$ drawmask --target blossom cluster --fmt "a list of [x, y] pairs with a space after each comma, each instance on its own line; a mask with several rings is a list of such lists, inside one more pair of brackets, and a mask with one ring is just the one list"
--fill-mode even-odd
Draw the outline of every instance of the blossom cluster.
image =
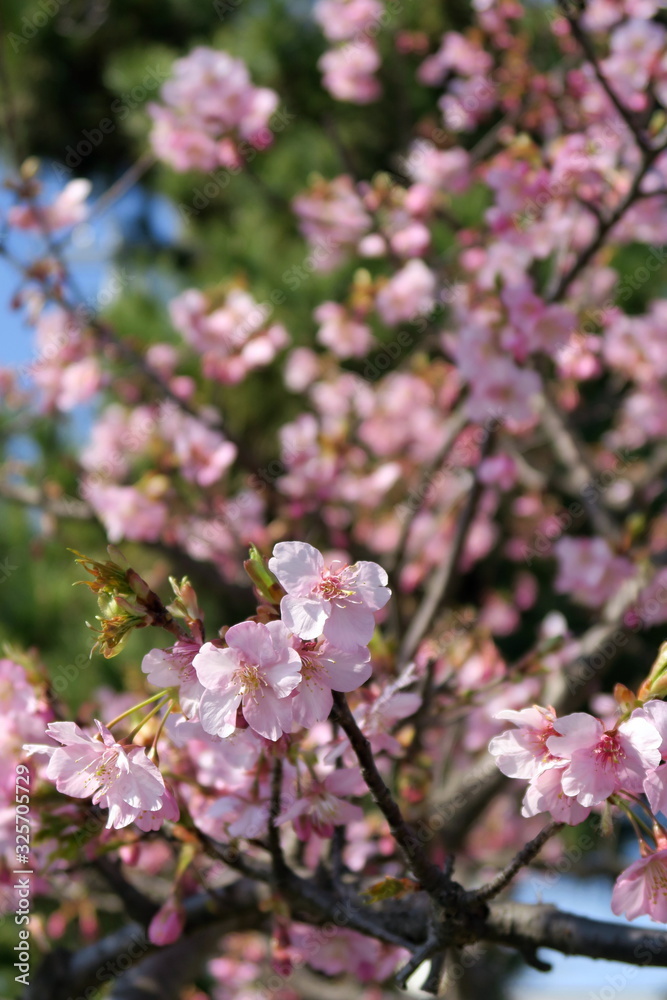
[[[466, 859], [480, 870], [507, 858], [540, 827], [542, 814], [573, 827], [600, 813], [604, 832], [617, 815], [635, 828], [642, 856], [618, 878], [611, 902], [615, 913], [667, 920], [667, 717], [657, 676], [616, 700], [598, 691], [567, 715], [557, 696], [592, 636], [580, 624], [618, 623], [610, 642], [621, 656], [629, 637], [667, 621], [667, 513], [662, 446], [667, 429], [666, 303], [659, 273], [667, 240], [667, 34], [656, 0], [595, 0], [554, 13], [550, 52], [533, 64], [531, 19], [516, 0], [477, 0], [473, 26], [431, 38], [426, 31], [397, 30], [401, 7], [391, 0], [318, 0], [312, 12], [329, 46], [319, 60], [326, 100], [372, 106], [400, 62], [406, 106], [416, 93], [414, 122], [397, 130], [382, 169], [366, 178], [346, 149], [349, 121], [329, 133], [342, 167], [327, 153], [308, 159], [309, 122], [297, 123], [273, 182], [303, 159], [310, 167], [278, 193], [257, 175], [257, 200], [268, 196], [272, 224], [300, 263], [252, 287], [253, 269], [231, 276], [214, 260], [206, 289], [189, 286], [160, 306], [165, 331], [128, 366], [123, 341], [136, 345], [133, 333], [76, 310], [53, 236], [86, 219], [90, 184], [78, 178], [46, 204], [35, 181], [16, 182], [7, 229], [45, 234], [49, 244], [15, 297], [35, 329], [35, 356], [25, 373], [0, 370], [2, 406], [57, 419], [82, 404], [98, 404], [84, 447], [55, 474], [11, 456], [0, 480], [7, 493], [45, 501], [41, 530], [54, 533], [61, 510], [98, 521], [109, 541], [156, 544], [162, 557], [195, 561], [245, 610], [218, 631], [206, 630], [192, 586], [181, 584], [169, 609], [117, 569], [98, 587], [101, 614], [96, 647], [114, 656], [133, 629], [167, 625], [171, 646], [148, 651], [130, 684], [147, 681], [158, 692], [135, 706], [134, 695], [98, 687], [71, 722], [32, 661], [0, 659], [0, 743], [14, 756], [24, 744], [47, 805], [38, 847], [40, 868], [57, 880], [70, 870], [57, 848], [92, 812], [95, 845], [83, 844], [87, 861], [101, 848], [152, 877], [169, 870], [168, 897], [151, 927], [151, 941], [167, 945], [184, 927], [183, 899], [200, 885], [225, 883], [203, 850], [186, 866], [193, 842], [243, 843], [253, 860], [265, 851], [272, 824], [304, 867], [340, 863], [357, 876], [400, 874], [402, 861], [384, 817], [354, 801], [366, 793], [356, 757], [332, 710], [338, 693], [351, 693], [350, 710], [387, 781], [436, 862], [444, 866], [449, 803], [437, 812], [439, 785], [467, 781], [490, 750], [503, 774], [528, 782], [520, 813], [513, 792], [503, 791], [465, 832]], [[176, 62], [159, 104], [151, 105], [153, 152], [177, 172], [225, 169], [229, 184], [254, 152], [269, 146], [278, 94], [255, 86], [242, 60], [201, 46]], [[362, 982], [393, 968], [397, 951], [341, 928], [309, 964], [334, 976], [349, 967]], [[258, 970], [246, 936], [212, 964], [213, 974], [242, 993]], [[284, 924], [276, 906], [273, 956], [287, 968], [307, 951], [305, 927]], [[429, 627], [406, 653], [435, 579], [449, 566], [452, 573]], [[1, 882], [10, 876], [9, 787], [1, 785]], [[274, 554], [250, 575], [260, 601], [254, 613], [241, 555], [250, 546]], [[169, 837], [139, 838], [181, 817], [174, 839], [186, 845], [178, 862]], [[69, 898], [48, 920], [55, 937], [72, 917]], [[391, 615], [379, 616], [389, 600], [389, 569], [395, 600]], [[555, 837], [544, 849], [552, 861], [562, 848]], [[605, 646], [590, 661], [607, 667]], [[344, 824], [345, 842], [327, 843]], [[57, 801], [52, 785], [76, 802]]]
[[335, 44], [320, 59], [318, 65], [323, 75], [322, 85], [337, 100], [360, 104], [367, 104], [376, 101], [381, 93], [381, 86], [375, 75], [380, 67], [381, 59], [375, 38], [381, 25], [385, 9], [381, 0], [318, 0], [313, 9], [313, 15], [328, 41]]
[[[256, 761], [262, 744], [255, 737], [275, 742], [284, 735], [325, 723], [333, 706], [332, 691], [349, 692], [361, 687], [371, 676], [369, 643], [375, 627], [374, 615], [390, 600], [386, 573], [377, 563], [361, 561], [349, 566], [336, 559], [327, 566], [319, 550], [304, 542], [279, 542], [267, 567], [285, 593], [280, 600], [280, 616], [267, 621], [248, 620], [229, 627], [221, 640], [202, 643], [200, 630], [166, 650], [154, 649], [143, 660], [142, 667], [150, 683], [172, 692], [182, 711], [180, 718], [167, 712], [165, 722], [178, 743], [187, 732], [206, 744], [211, 737], [226, 739], [250, 730], [252, 739], [244, 744], [246, 754]], [[92, 797], [92, 803], [109, 810], [108, 826], [120, 829], [134, 822], [142, 830], [158, 829], [163, 819], [178, 819], [175, 797], [143, 747], [117, 740], [107, 726], [95, 720], [98, 733], [93, 737], [72, 722], [50, 722], [45, 734], [62, 746], [26, 744], [27, 751], [49, 755], [45, 776], [64, 794], [81, 798]], [[358, 779], [349, 781], [354, 772], [334, 772], [314, 784], [310, 793], [302, 792], [302, 803], [313, 797], [318, 830], [328, 829], [335, 812], [348, 819], [361, 817], [360, 811], [342, 802], [332, 811], [332, 795], [361, 791]], [[209, 822], [233, 809], [233, 799], [225, 797], [204, 810]], [[297, 820], [306, 807], [291, 806], [280, 821]], [[303, 787], [307, 774], [298, 782]]]
[[661, 923], [667, 919], [667, 835], [655, 817], [667, 811], [667, 703], [654, 698], [615, 720], [602, 720], [582, 711], [559, 717], [552, 708], [537, 705], [521, 710], [503, 710], [495, 717], [515, 723], [515, 728], [494, 737], [488, 747], [502, 773], [510, 777], [528, 780], [521, 813], [528, 818], [547, 811], [556, 822], [576, 825], [584, 821], [595, 808], [603, 807], [608, 801], [628, 811], [639, 795], [647, 798], [653, 821], [657, 850], [651, 850], [642, 836], [640, 842], [644, 856], [619, 876], [613, 893], [612, 908], [616, 914], [626, 913], [630, 920], [645, 913]]
[[155, 154], [180, 172], [194, 169], [209, 171], [219, 166], [236, 167], [241, 162], [244, 145], [260, 149], [270, 145], [272, 138], [269, 122], [278, 105], [278, 95], [271, 89], [254, 87], [243, 61], [205, 47], [200, 47], [174, 63], [173, 76], [163, 85], [161, 93], [164, 104], [151, 103], [149, 110], [154, 122], [151, 139]]

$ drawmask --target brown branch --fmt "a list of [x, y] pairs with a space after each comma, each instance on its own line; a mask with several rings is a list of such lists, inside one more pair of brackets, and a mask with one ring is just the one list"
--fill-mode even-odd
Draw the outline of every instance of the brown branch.
[[585, 487], [596, 481], [596, 473], [586, 454], [584, 447], [557, 408], [550, 396], [545, 384], [541, 423], [553, 452], [565, 467], [567, 476], [567, 486], [574, 494], [579, 495], [595, 532], [613, 542], [618, 539], [618, 528], [613, 518], [600, 501], [591, 500], [588, 496]]
[[645, 151], [644, 159], [634, 178], [632, 185], [626, 195], [611, 214], [605, 221], [598, 224], [597, 231], [590, 243], [581, 251], [571, 266], [561, 277], [554, 290], [545, 300], [550, 304], [560, 301], [564, 296], [570, 285], [580, 274], [604, 244], [606, 237], [640, 195], [640, 186], [649, 169], [661, 151], [659, 148]]
[[[482, 485], [475, 474], [474, 481], [460, 514], [455, 531], [455, 535], [447, 556], [431, 577], [422, 601], [410, 625], [399, 650], [398, 659], [399, 670], [412, 658], [419, 644], [431, 626], [441, 605], [447, 601], [456, 582], [455, 574], [460, 558], [477, 506], [482, 490]], [[493, 435], [488, 431], [480, 452], [480, 461], [490, 452]]]
[[570, 15], [565, 8], [567, 4], [561, 4], [564, 8], [565, 15], [569, 23], [574, 38], [576, 39], [592, 67], [598, 81], [621, 117], [632, 133], [638, 145], [643, 152], [647, 153], [652, 151], [648, 138], [641, 130], [641, 124], [636, 115], [624, 105], [612, 87], [609, 81], [602, 71], [594, 48], [585, 32], [583, 31], [577, 18]]
[[427, 891], [432, 892], [443, 887], [443, 883], [449, 882], [437, 866], [428, 860], [422, 845], [404, 818], [400, 809], [383, 780], [376, 766], [370, 742], [362, 733], [351, 712], [344, 694], [333, 691], [335, 719], [347, 736], [360, 764], [362, 775], [376, 803], [387, 820], [393, 836], [399, 846], [408, 865]]
[[493, 904], [486, 926], [485, 939], [499, 944], [508, 945], [519, 950], [544, 947], [553, 949], [567, 955], [580, 955], [595, 959], [604, 959], [639, 966], [667, 967], [667, 932], [659, 930], [648, 930], [627, 925], [594, 920], [563, 912], [552, 906], [513, 903]]
[[[546, 905], [511, 903], [492, 903], [488, 909], [471, 912], [460, 936], [456, 934], [457, 925], [451, 926], [451, 946], [460, 946], [478, 941], [488, 941], [512, 947], [537, 962], [536, 949], [546, 947], [568, 954], [620, 961], [633, 965], [667, 967], [667, 933], [583, 918]], [[446, 925], [442, 934], [434, 935], [423, 897], [417, 896], [396, 903], [391, 901], [377, 912], [353, 899], [341, 901], [332, 893], [290, 875], [290, 903], [297, 918], [314, 925], [349, 927], [382, 941], [405, 947], [416, 953], [434, 955], [450, 931]], [[140, 926], [134, 923], [74, 953], [59, 948], [49, 954], [37, 970], [22, 1000], [64, 1000], [69, 996], [83, 994], [90, 986], [98, 988], [101, 974], [138, 965], [155, 952]], [[187, 941], [201, 928], [214, 928], [219, 936], [249, 929], [266, 930], [269, 918], [255, 883], [244, 878], [232, 885], [185, 901], [187, 920], [183, 939]]]
[[416, 503], [410, 513], [403, 522], [397, 546], [386, 567], [390, 575], [395, 577], [392, 584], [394, 592], [399, 592], [395, 575], [403, 561], [410, 530], [416, 517], [422, 508], [423, 504], [423, 498], [427, 485], [446, 460], [462, 430], [466, 426], [467, 420], [462, 408], [458, 408], [451, 416], [447, 424], [445, 440], [436, 455], [424, 470], [417, 492], [422, 499]]
[[564, 826], [564, 824], [552, 821], [543, 828], [540, 833], [525, 845], [515, 856], [512, 860], [494, 879], [474, 892], [474, 896], [481, 901], [488, 901], [492, 899], [507, 887], [517, 873], [534, 859], [548, 839]]
[[268, 823], [268, 840], [272, 863], [273, 880], [277, 888], [280, 889], [289, 873], [289, 868], [285, 859], [280, 838], [280, 830], [276, 824], [276, 820], [280, 812], [283, 774], [282, 760], [277, 756], [273, 763], [270, 804]]

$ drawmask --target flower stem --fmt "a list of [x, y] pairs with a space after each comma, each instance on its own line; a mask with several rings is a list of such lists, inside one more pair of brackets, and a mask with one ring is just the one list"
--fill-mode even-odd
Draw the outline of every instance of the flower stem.
[[170, 699], [167, 705], [167, 709], [162, 719], [161, 720], [156, 733], [153, 739], [148, 755], [154, 754], [157, 763], [158, 754], [157, 747], [157, 743], [161, 734], [167, 719], [171, 712], [174, 705], [174, 699]]
[[166, 699], [163, 700], [157, 703], [154, 707], [136, 727], [131, 732], [127, 738], [129, 741], [133, 741], [136, 735], [151, 718], [159, 712], [166, 702]]
[[134, 712], [144, 707], [161, 698], [171, 689], [165, 688], [140, 703], [133, 706], [122, 713], [105, 725], [109, 730], [110, 728], [126, 718]]

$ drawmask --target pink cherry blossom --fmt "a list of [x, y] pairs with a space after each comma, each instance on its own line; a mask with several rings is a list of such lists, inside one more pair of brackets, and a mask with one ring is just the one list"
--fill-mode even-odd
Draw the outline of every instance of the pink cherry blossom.
[[625, 915], [630, 921], [641, 915], [648, 915], [654, 922], [667, 923], [667, 847], [663, 846], [657, 851], [639, 859], [629, 866], [616, 881], [612, 895], [611, 908], [616, 915]]
[[269, 89], [255, 87], [242, 60], [233, 58], [227, 53], [200, 46], [183, 58], [176, 60], [172, 68], [172, 77], [161, 87], [164, 105], [150, 104], [148, 110], [154, 122], [151, 140], [155, 154], [179, 171], [196, 169], [208, 171], [219, 165], [231, 167], [238, 165], [237, 138], [244, 139], [257, 148], [265, 148], [272, 140], [269, 122], [278, 105], [278, 95]]
[[339, 769], [333, 771], [322, 780], [318, 780], [307, 774], [300, 782], [299, 797], [277, 817], [277, 824], [292, 822], [297, 836], [302, 840], [307, 841], [312, 833], [324, 838], [332, 837], [335, 826], [359, 820], [363, 817], [362, 808], [346, 801], [340, 796], [361, 795], [367, 790], [358, 770], [346, 769]]
[[377, 310], [383, 322], [390, 326], [431, 312], [435, 304], [436, 279], [433, 273], [423, 261], [414, 259], [406, 263], [403, 268], [396, 273], [378, 293], [376, 301]]
[[[370, 703], [362, 703], [354, 711], [354, 717], [365, 736], [369, 739], [374, 753], [384, 752], [392, 756], [398, 756], [403, 752], [403, 747], [391, 732], [400, 720], [406, 719], [415, 713], [421, 704], [421, 696], [415, 692], [407, 692], [399, 689], [400, 679], [389, 686]], [[334, 758], [337, 750], [333, 750], [330, 760]], [[344, 740], [341, 745], [344, 750], [347, 744]]]
[[484, 75], [489, 71], [492, 65], [492, 59], [490, 54], [458, 32], [447, 32], [443, 36], [440, 48], [436, 54], [428, 57], [421, 66], [418, 72], [418, 78], [425, 84], [436, 86], [441, 82], [450, 70], [464, 75], [479, 74]]
[[553, 724], [556, 734], [547, 740], [547, 749], [556, 756], [564, 758], [569, 762], [563, 772], [562, 783], [565, 794], [573, 796], [584, 806], [598, 806], [614, 793], [624, 789], [635, 794], [641, 794], [647, 771], [652, 770], [660, 764], [661, 737], [656, 728], [644, 718], [631, 718], [613, 730], [605, 731], [602, 722], [587, 713], [574, 713], [556, 720]]
[[341, 175], [330, 181], [317, 178], [308, 190], [298, 195], [293, 202], [293, 207], [299, 221], [300, 230], [314, 248], [311, 258], [316, 269], [320, 271], [331, 271], [343, 258], [343, 248], [355, 246], [371, 227], [371, 220], [350, 176]]
[[384, 11], [384, 7], [380, 0], [318, 0], [313, 9], [313, 16], [320, 25], [327, 39], [335, 42], [348, 40], [363, 32], [380, 19]]
[[158, 541], [167, 520], [168, 508], [161, 500], [152, 498], [133, 486], [121, 486], [100, 483], [91, 479], [85, 481], [82, 488], [88, 501], [104, 525], [109, 539], [113, 544], [123, 539], [141, 541]]
[[656, 698], [652, 698], [639, 707], [632, 712], [631, 718], [640, 718], [647, 719], [658, 731], [661, 737], [662, 741], [660, 748], [661, 757], [667, 760], [667, 702]]
[[494, 717], [515, 723], [516, 729], [506, 731], [492, 739], [489, 744], [489, 751], [496, 759], [496, 763], [502, 773], [510, 777], [531, 779], [546, 769], [559, 765], [559, 760], [547, 747], [547, 740], [556, 733], [554, 726], [556, 715], [553, 709], [536, 705], [519, 711], [508, 709], [498, 712]]
[[321, 553], [306, 542], [280, 542], [275, 546], [268, 566], [288, 593], [281, 601], [281, 617], [288, 629], [302, 639], [311, 640], [323, 635], [334, 646], [342, 650], [355, 652], [356, 647], [368, 645], [375, 627], [374, 612], [384, 607], [390, 596], [386, 571], [375, 562], [362, 561], [350, 566], [332, 564], [326, 568]]
[[262, 736], [274, 741], [292, 728], [292, 708], [288, 696], [301, 681], [301, 660], [297, 652], [286, 643], [282, 633], [270, 630], [265, 624], [248, 621], [232, 626], [227, 632], [225, 638], [227, 645], [224, 649], [206, 642], [194, 658], [193, 663], [199, 680], [205, 689], [198, 710], [204, 731], [225, 738], [236, 730], [237, 712], [239, 708], [249, 726]]
[[173, 822], [178, 821], [180, 813], [176, 798], [166, 781], [161, 805], [157, 810], [142, 809], [134, 820], [135, 825], [144, 832], [154, 832], [161, 828], [162, 822], [166, 820]]
[[[611, 33], [610, 56], [602, 62], [603, 69], [609, 79], [622, 80], [627, 90], [635, 92], [634, 99], [629, 102], [632, 107], [640, 109], [644, 105], [636, 100], [636, 96], [646, 89], [659, 56], [664, 53], [667, 40], [667, 34], [663, 26], [654, 22], [635, 18], [626, 21]], [[623, 97], [627, 100], [632, 94], [625, 93]]]
[[643, 784], [643, 790], [646, 795], [654, 815], [667, 812], [667, 763], [664, 763], [652, 771], [647, 774]]
[[381, 87], [374, 75], [379, 68], [381, 61], [377, 47], [373, 41], [363, 37], [329, 50], [319, 59], [318, 66], [323, 74], [323, 85], [335, 99], [358, 104], [372, 103], [378, 99], [381, 93]]
[[184, 907], [173, 895], [163, 904], [154, 916], [148, 926], [147, 935], [152, 944], [160, 946], [165, 946], [173, 943], [180, 938], [185, 925], [186, 915]]
[[31, 229], [52, 231], [79, 224], [88, 217], [88, 206], [84, 205], [92, 189], [92, 183], [86, 179], [75, 179], [66, 184], [51, 205], [21, 205], [10, 208], [8, 212], [8, 221], [10, 225], [20, 229]]
[[614, 555], [606, 539], [600, 538], [581, 538], [563, 537], [554, 544], [554, 551], [560, 568], [554, 586], [558, 592], [571, 594], [574, 599], [590, 607], [596, 607], [604, 603], [617, 591], [620, 581], [634, 575], [632, 564], [624, 557]]
[[360, 982], [376, 981], [381, 982], [393, 972], [401, 959], [408, 956], [404, 949], [385, 945], [356, 931], [334, 927], [324, 940], [318, 929], [292, 922], [289, 931], [290, 939], [300, 962], [305, 961], [315, 969], [330, 975], [349, 974]]
[[173, 444], [174, 457], [183, 476], [203, 487], [210, 486], [218, 481], [234, 462], [238, 449], [218, 431], [206, 426], [198, 419], [176, 412], [169, 412], [167, 419], [162, 419], [161, 428], [163, 436]]
[[[292, 642], [301, 659], [301, 682], [291, 695], [294, 724], [308, 728], [328, 718], [333, 704], [332, 691], [349, 692], [355, 690], [367, 681], [372, 673], [369, 649], [361, 646], [349, 651], [338, 649], [325, 639], [305, 640], [292, 637]], [[288, 631], [282, 622], [270, 622], [267, 627], [273, 632], [282, 628], [289, 637]]]
[[323, 346], [327, 347], [336, 355], [341, 358], [366, 356], [374, 341], [370, 328], [350, 315], [345, 308], [334, 302], [323, 302], [315, 311], [315, 318], [321, 325], [317, 333], [317, 339]]
[[60, 747], [45, 745], [27, 745], [26, 750], [33, 753], [44, 753], [50, 755], [45, 777], [55, 782], [58, 791], [76, 798], [92, 797], [92, 803], [109, 809], [107, 828], [122, 828], [136, 821], [144, 812], [155, 813], [164, 807], [165, 783], [159, 770], [148, 758], [144, 747], [122, 745], [117, 742], [107, 727], [96, 721], [100, 739], [94, 738], [84, 732], [74, 722], [52, 722], [47, 726], [46, 734], [61, 743]]
[[528, 786], [523, 800], [522, 815], [528, 818], [549, 811], [554, 821], [566, 823], [570, 825], [577, 825], [585, 820], [590, 813], [590, 808], [581, 804], [576, 797], [565, 794], [562, 784], [563, 767], [551, 767], [533, 776]]
[[461, 194], [470, 186], [473, 176], [469, 155], [461, 146], [447, 150], [440, 150], [430, 142], [420, 141], [413, 146], [406, 159], [406, 167], [411, 178], [419, 184], [425, 185], [429, 188], [447, 193]]
[[[205, 376], [225, 384], [235, 384], [242, 381], [251, 370], [268, 365], [275, 357], [277, 352], [289, 344], [289, 336], [282, 324], [269, 322], [272, 307], [266, 303], [260, 304], [244, 290], [236, 288], [229, 292], [222, 305], [212, 309], [208, 298], [196, 289], [188, 289], [170, 302], [170, 314], [174, 325], [188, 343], [202, 354], [202, 369]], [[220, 439], [217, 465], [229, 463], [230, 451], [227, 442], [223, 446]], [[217, 463], [211, 460], [205, 474], [209, 478]], [[199, 430], [196, 435], [201, 439], [202, 435]]]
[[148, 682], [160, 688], [176, 686], [179, 688], [179, 699], [184, 715], [189, 718], [196, 714], [204, 689], [198, 679], [193, 663], [194, 658], [200, 650], [200, 644], [192, 641], [178, 640], [173, 647], [165, 649], [153, 649], [143, 657], [141, 669], [147, 676]]

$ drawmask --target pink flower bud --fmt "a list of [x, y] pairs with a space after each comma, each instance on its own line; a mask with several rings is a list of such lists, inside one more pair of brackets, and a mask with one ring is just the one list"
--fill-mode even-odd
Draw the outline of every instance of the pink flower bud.
[[186, 916], [184, 908], [174, 897], [170, 897], [163, 905], [151, 920], [148, 930], [148, 938], [154, 945], [163, 946], [174, 943], [181, 935], [184, 927]]

